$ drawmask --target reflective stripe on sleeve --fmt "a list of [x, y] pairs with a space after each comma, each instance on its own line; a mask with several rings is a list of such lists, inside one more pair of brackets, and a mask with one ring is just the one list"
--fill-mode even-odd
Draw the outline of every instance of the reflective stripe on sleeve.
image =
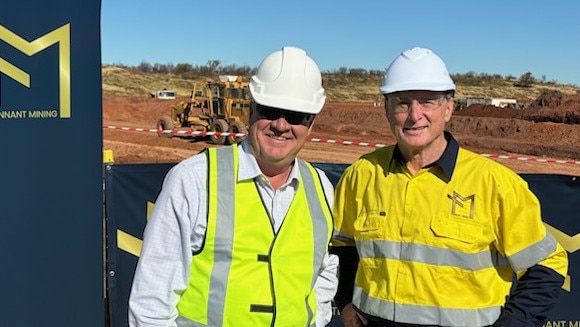
[[544, 238], [540, 241], [531, 246], [524, 249], [512, 255], [508, 258], [512, 265], [514, 271], [518, 271], [526, 269], [536, 264], [546, 258], [557, 249], [557, 242], [553, 235], [547, 230]]

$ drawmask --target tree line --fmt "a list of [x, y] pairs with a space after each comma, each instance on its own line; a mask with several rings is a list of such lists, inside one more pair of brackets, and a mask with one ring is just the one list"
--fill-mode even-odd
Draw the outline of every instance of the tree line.
[[[256, 71], [256, 67], [230, 65], [222, 66], [220, 60], [210, 60], [204, 65], [194, 65], [187, 63], [170, 64], [150, 63], [143, 60], [138, 66], [128, 66], [120, 64], [114, 64], [108, 66], [120, 67], [135, 72], [146, 74], [172, 74], [180, 77], [184, 79], [194, 79], [205, 76], [230, 75], [250, 76]], [[542, 75], [541, 79], [536, 78], [530, 71], [523, 74], [518, 78], [511, 75], [506, 75], [482, 73], [476, 73], [471, 71], [466, 73], [459, 73], [451, 74], [452, 79], [459, 84], [471, 86], [481, 86], [488, 85], [495, 82], [507, 81], [518, 87], [529, 87], [536, 83], [549, 84], [558, 84], [555, 80], [547, 81], [546, 76]], [[380, 78], [384, 75], [385, 71], [372, 69], [340, 67], [336, 69], [323, 71], [323, 76], [327, 75], [338, 78]]]

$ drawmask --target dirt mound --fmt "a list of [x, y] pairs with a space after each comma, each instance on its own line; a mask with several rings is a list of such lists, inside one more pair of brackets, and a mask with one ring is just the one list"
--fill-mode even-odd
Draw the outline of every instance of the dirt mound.
[[540, 96], [524, 109], [506, 108], [500, 108], [492, 105], [474, 104], [454, 113], [455, 116], [488, 117], [494, 118], [519, 119], [536, 122], [548, 122], [568, 124], [580, 124], [580, 94], [570, 95], [565, 95], [559, 91], [551, 90], [544, 90]]
[[501, 108], [490, 105], [476, 104], [469, 106], [462, 110], [455, 112], [448, 126], [449, 131], [465, 136], [462, 144], [477, 147], [486, 147], [500, 149], [504, 151], [537, 156], [552, 156], [570, 158], [580, 158], [580, 105], [580, 94], [572, 95], [565, 95], [558, 91], [545, 91], [525, 109]]
[[563, 95], [560, 91], [545, 91], [523, 111], [520, 118], [537, 122], [549, 122], [569, 124], [580, 124], [580, 94], [570, 95]]
[[554, 109], [558, 108], [561, 104], [564, 96], [560, 91], [554, 90], [544, 90], [541, 94], [535, 101], [530, 104], [529, 108], [541, 108]]
[[126, 122], [124, 125], [129, 126], [134, 126], [151, 128], [155, 128], [156, 120], [164, 115], [171, 115], [171, 107], [182, 100], [165, 100], [146, 97], [142, 98], [134, 97], [125, 97], [103, 96], [103, 122], [109, 121]]
[[501, 108], [496, 106], [490, 105], [478, 104], [474, 104], [465, 108], [454, 113], [455, 116], [464, 116], [483, 117], [506, 118], [514, 118], [520, 115], [521, 111], [517, 109], [509, 108]]
[[384, 107], [358, 103], [327, 103], [322, 111], [316, 119], [314, 129], [322, 131], [331, 131], [335, 133], [339, 133], [343, 135], [341, 138], [350, 138], [353, 136], [366, 136], [371, 139], [378, 137], [386, 132], [388, 129]]

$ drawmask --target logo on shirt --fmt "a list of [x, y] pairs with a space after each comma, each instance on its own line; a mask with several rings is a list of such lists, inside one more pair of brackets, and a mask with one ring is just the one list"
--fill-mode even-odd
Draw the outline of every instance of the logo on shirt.
[[454, 216], [455, 215], [467, 218], [474, 218], [474, 207], [475, 195], [473, 194], [465, 197], [461, 195], [455, 191], [453, 191], [453, 195], [449, 194], [446, 196], [452, 201], [451, 212]]

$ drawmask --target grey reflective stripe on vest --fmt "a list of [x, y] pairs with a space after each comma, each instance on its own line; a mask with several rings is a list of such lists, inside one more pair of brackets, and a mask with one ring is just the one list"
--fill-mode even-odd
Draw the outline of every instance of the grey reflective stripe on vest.
[[317, 189], [314, 183], [314, 178], [307, 164], [301, 160], [298, 160], [298, 165], [304, 188], [313, 225], [314, 252], [313, 273], [312, 288], [314, 285], [322, 264], [323, 256], [319, 256], [315, 254], [326, 252], [327, 243], [328, 227], [318, 194]]
[[441, 266], [451, 266], [473, 271], [494, 267], [509, 266], [508, 260], [496, 251], [484, 251], [477, 253], [466, 253], [450, 249], [435, 247], [419, 244], [382, 241], [359, 241], [356, 243], [361, 258], [379, 258], [390, 259], [400, 261], [409, 261]]
[[[322, 265], [323, 255], [317, 255], [320, 253], [326, 253], [327, 241], [328, 227], [324, 212], [321, 206], [321, 202], [318, 196], [317, 188], [314, 183], [314, 177], [311, 171], [305, 162], [298, 160], [298, 166], [304, 187], [311, 219], [312, 219], [313, 229], [314, 248], [313, 277], [311, 284], [313, 288]], [[310, 309], [309, 305], [306, 302], [306, 306], [309, 316], [309, 320], [313, 317], [313, 313]]]
[[[232, 253], [234, 230], [234, 199], [235, 179], [236, 169], [234, 165], [234, 151], [237, 151], [237, 147], [222, 147], [216, 149], [218, 182], [217, 183], [217, 190], [219, 197], [216, 210], [216, 226], [219, 226], [219, 232], [214, 236], [216, 240], [216, 246], [230, 244], [230, 249], [220, 249], [219, 252]], [[208, 325], [213, 326], [222, 326], [226, 291], [226, 289], [218, 286], [226, 284], [217, 281], [223, 281], [228, 280], [231, 264], [231, 258], [214, 255], [214, 263], [211, 275], [208, 308]], [[218, 238], [230, 241], [217, 241]], [[219, 250], [214, 249], [214, 253]]]
[[[215, 224], [219, 227], [219, 233], [214, 237], [217, 238], [233, 240], [234, 229], [233, 228], [233, 217], [235, 217], [234, 206], [235, 171], [233, 150], [229, 147], [216, 148], [216, 163], [218, 180], [217, 185], [217, 191], [220, 197], [217, 203]], [[231, 259], [214, 255], [214, 263], [210, 278], [210, 288], [208, 302], [208, 310], [207, 315], [208, 321], [208, 325], [201, 324], [180, 316], [175, 320], [178, 327], [186, 327], [222, 326], [226, 291], [223, 287], [219, 287], [222, 283], [216, 281], [223, 281], [228, 279], [231, 265]], [[231, 241], [225, 242], [219, 242], [215, 241], [216, 245], [233, 244]], [[232, 248], [228, 249], [222, 249], [221, 251], [232, 253]]]
[[[366, 313], [389, 320], [396, 320], [398, 322], [413, 324], [448, 326], [484, 326], [493, 325], [501, 313], [501, 306], [475, 309], [459, 309], [441, 308], [428, 306], [414, 305], [396, 303], [371, 297], [359, 287], [355, 285], [353, 296], [353, 303], [360, 308], [362, 307]], [[420, 316], [416, 312], [421, 312]]]

